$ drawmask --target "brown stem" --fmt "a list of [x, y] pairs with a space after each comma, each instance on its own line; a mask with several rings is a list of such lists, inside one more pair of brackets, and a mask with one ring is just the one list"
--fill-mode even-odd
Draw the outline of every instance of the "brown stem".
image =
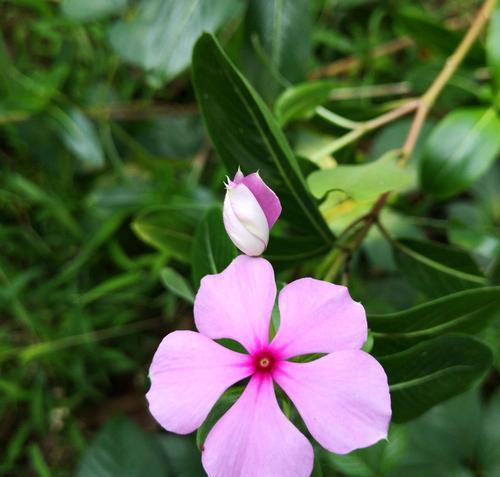
[[[490, 16], [496, 4], [496, 0], [486, 0], [463, 39], [458, 46], [434, 81], [424, 95], [417, 101], [418, 105], [414, 120], [403, 148], [403, 154], [402, 163], [406, 162], [410, 156], [421, 128], [429, 111], [442, 89], [461, 63]], [[333, 280], [355, 250], [359, 248], [373, 224], [377, 222], [381, 211], [390, 195], [389, 191], [380, 196], [367, 216], [364, 224], [354, 236], [347, 250], [341, 250], [332, 265], [325, 279]]]
[[496, 4], [496, 0], [486, 0], [460, 43], [456, 49], [446, 62], [444, 67], [421, 98], [419, 106], [415, 115], [414, 120], [402, 149], [402, 164], [406, 163], [409, 159], [413, 151], [421, 129], [424, 123], [428, 113], [442, 90], [461, 63], [476, 40], [479, 34], [491, 15]]

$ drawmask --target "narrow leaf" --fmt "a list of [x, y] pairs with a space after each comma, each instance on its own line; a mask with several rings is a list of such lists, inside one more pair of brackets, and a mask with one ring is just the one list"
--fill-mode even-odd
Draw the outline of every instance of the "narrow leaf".
[[460, 248], [428, 241], [409, 239], [402, 239], [393, 243], [393, 251], [396, 262], [402, 272], [414, 286], [424, 292], [430, 299], [470, 288], [486, 285], [486, 279], [470, 255], [464, 250]]
[[369, 327], [375, 340], [374, 353], [379, 355], [391, 348], [398, 350], [405, 349], [417, 342], [451, 332], [475, 333], [481, 330], [496, 318], [500, 317], [500, 287], [485, 287], [455, 293], [399, 312], [387, 314], [373, 314], [368, 316]]
[[488, 370], [492, 362], [492, 352], [486, 345], [472, 337], [455, 334], [451, 334], [438, 337], [421, 343], [407, 350], [379, 359], [388, 376], [391, 393], [393, 420], [397, 422], [405, 422], [422, 414], [433, 406], [466, 390]]
[[333, 237], [308, 191], [299, 166], [282, 131], [261, 99], [225, 54], [213, 36], [204, 33], [196, 44], [193, 53], [193, 75], [194, 85], [208, 131], [216, 149], [230, 176], [234, 175], [239, 165], [245, 173], [260, 171], [263, 178], [279, 197], [283, 206], [283, 217], [300, 230], [305, 231], [310, 235], [317, 236], [318, 240], [331, 244]]
[[222, 215], [222, 211], [218, 206], [208, 211], [208, 212], [198, 225], [192, 247], [192, 276], [195, 289], [198, 289], [200, 281], [205, 275], [218, 273], [225, 269], [236, 256], [237, 252], [235, 247], [229, 238], [225, 230]]

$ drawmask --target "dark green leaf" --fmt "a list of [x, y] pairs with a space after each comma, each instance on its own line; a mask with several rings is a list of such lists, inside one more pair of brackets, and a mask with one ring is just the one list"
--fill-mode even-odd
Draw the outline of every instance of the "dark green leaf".
[[192, 247], [192, 276], [195, 289], [198, 289], [201, 279], [208, 274], [215, 274], [223, 271], [236, 256], [237, 252], [235, 247], [229, 238], [225, 229], [222, 216], [222, 211], [218, 206], [208, 211], [208, 212], [198, 225]]
[[230, 407], [235, 403], [242, 393], [243, 389], [239, 387], [228, 389], [222, 396], [221, 396], [202, 425], [201, 425], [196, 434], [196, 441], [199, 449], [203, 450], [203, 445], [209, 432], [215, 424]]
[[169, 80], [184, 70], [189, 64], [192, 47], [199, 35], [204, 31], [214, 32], [226, 21], [237, 13], [240, 9], [241, 5], [240, 1], [226, 0], [148, 0], [140, 2], [136, 14], [129, 20], [124, 20], [114, 25], [110, 33], [110, 40], [114, 49], [122, 58], [147, 70], [157, 72], [163, 81]]
[[191, 253], [194, 231], [199, 220], [205, 209], [203, 206], [191, 205], [175, 205], [169, 206], [168, 205], [148, 209], [140, 213], [134, 220], [132, 224], [133, 230], [142, 240], [173, 257], [183, 262], [190, 263], [191, 259]]
[[245, 21], [245, 41], [243, 53], [243, 60], [246, 66], [245, 71], [247, 77], [261, 95], [266, 99], [273, 99], [285, 83], [299, 81], [304, 78], [311, 58], [311, 45], [310, 41], [312, 21], [310, 2], [306, 0], [252, 0], [249, 5]]
[[297, 119], [310, 118], [314, 113], [316, 107], [325, 103], [328, 99], [335, 85], [332, 81], [323, 80], [321, 81], [303, 83], [290, 87], [281, 94], [274, 105], [274, 112], [280, 125], [282, 127], [291, 121]]
[[313, 258], [328, 252], [331, 246], [319, 240], [315, 237], [288, 236], [286, 237], [272, 235], [269, 241], [269, 245], [264, 254], [267, 259], [271, 261], [274, 265], [286, 267], [295, 265], [300, 262]]
[[174, 294], [192, 304], [194, 301], [194, 293], [186, 279], [172, 268], [168, 267], [164, 267], [160, 272], [160, 276], [164, 286]]
[[[448, 56], [456, 49], [463, 36], [461, 32], [448, 29], [436, 17], [428, 14], [422, 9], [411, 6], [401, 9], [397, 14], [398, 21], [406, 32], [410, 34], [416, 41], [419, 46], [425, 46], [438, 53]], [[478, 44], [473, 44], [469, 53], [468, 58], [477, 63], [484, 64], [484, 52]]]
[[163, 433], [157, 437], [167, 457], [171, 474], [176, 477], [207, 477], [202, 467], [200, 453], [194, 441], [191, 437], [168, 434]]
[[115, 419], [110, 421], [102, 428], [82, 459], [76, 477], [116, 477], [120, 476], [127, 477], [167, 477], [172, 474], [168, 471], [167, 462], [159, 445], [152, 435], [146, 434], [131, 421], [123, 419]]
[[309, 175], [308, 181], [311, 191], [316, 198], [323, 198], [327, 192], [336, 191], [344, 192], [348, 197], [358, 201], [364, 201], [378, 198], [384, 192], [404, 190], [413, 184], [415, 175], [408, 169], [400, 167], [397, 163], [397, 152], [392, 150], [376, 161], [367, 164], [357, 165], [342, 165], [329, 169], [318, 170]]
[[421, 343], [405, 351], [384, 357], [379, 360], [388, 376], [391, 393], [393, 420], [397, 422], [403, 422], [414, 418], [422, 414], [433, 406], [466, 390], [488, 370], [492, 362], [492, 352], [486, 345], [472, 337], [455, 334], [441, 336]]
[[279, 197], [283, 207], [283, 216], [300, 230], [304, 230], [330, 244], [333, 238], [316, 205], [309, 193], [297, 162], [285, 138], [268, 109], [253, 89], [230, 61], [212, 35], [204, 34], [196, 43], [193, 54], [193, 76], [195, 88], [209, 134], [228, 172], [232, 177], [240, 164], [244, 174], [260, 170], [263, 178]]
[[369, 327], [375, 339], [374, 353], [379, 355], [391, 348], [399, 350], [412, 345], [416, 342], [451, 332], [476, 333], [500, 316], [500, 287], [485, 287], [460, 292], [437, 299], [409, 309], [394, 313], [368, 316]]
[[65, 145], [78, 159], [83, 172], [91, 172], [100, 169], [104, 166], [104, 154], [99, 137], [93, 123], [79, 109], [72, 109], [67, 112], [55, 108], [50, 112], [57, 125], [57, 131]]
[[406, 434], [402, 426], [391, 426], [387, 441], [383, 440], [372, 446], [364, 449], [360, 449], [345, 455], [340, 455], [323, 452], [328, 463], [336, 470], [350, 477], [376, 477], [387, 476], [390, 471], [404, 458], [407, 445]]
[[492, 75], [495, 79], [497, 87], [500, 90], [500, 5], [497, 4], [496, 8], [493, 12], [489, 25], [486, 49], [488, 62]]
[[488, 170], [493, 163], [500, 151], [500, 121], [494, 109], [478, 108], [468, 108], [451, 112], [438, 124], [431, 134], [424, 149], [423, 156], [421, 160], [420, 176], [423, 189], [439, 198], [445, 198], [461, 192], [469, 186]]
[[456, 247], [428, 241], [409, 239], [402, 239], [393, 243], [393, 253], [399, 268], [414, 286], [422, 291], [428, 296], [432, 298], [441, 296], [465, 289], [486, 285], [486, 279], [470, 255], [464, 250]]
[[127, 4], [127, 0], [64, 0], [61, 6], [64, 15], [73, 19], [81, 21], [95, 20], [103, 18], [110, 15], [121, 11]]

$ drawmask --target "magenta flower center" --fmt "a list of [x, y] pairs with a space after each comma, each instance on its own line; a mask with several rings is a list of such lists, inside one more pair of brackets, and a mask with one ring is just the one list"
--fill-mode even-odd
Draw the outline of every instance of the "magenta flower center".
[[277, 360], [276, 356], [269, 350], [264, 350], [264, 351], [257, 353], [253, 356], [253, 363], [255, 372], [260, 372], [271, 373], [275, 367]]

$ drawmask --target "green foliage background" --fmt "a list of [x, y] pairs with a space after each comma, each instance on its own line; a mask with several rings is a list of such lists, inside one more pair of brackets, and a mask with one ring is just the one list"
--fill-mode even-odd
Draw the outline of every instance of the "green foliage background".
[[[167, 331], [193, 327], [192, 304], [201, 276], [222, 270], [236, 254], [221, 224], [222, 180], [241, 166], [246, 173], [257, 169], [283, 200], [283, 215], [273, 233], [266, 256], [279, 272], [280, 283], [308, 275], [347, 284], [368, 311], [372, 349], [389, 374], [395, 421], [388, 441], [341, 458], [317, 449], [314, 476], [393, 477], [500, 476], [499, 346], [500, 342], [500, 8], [497, 4], [486, 27], [435, 102], [406, 167], [398, 165], [399, 152], [411, 126], [411, 113], [379, 125], [372, 120], [423, 95], [460, 41], [481, 5], [480, 1], [337, 0], [0, 0], [0, 453], [0, 475], [52, 477], [204, 476], [194, 438], [162, 434], [148, 413], [144, 395], [148, 387], [147, 371], [154, 350]], [[393, 191], [375, 225], [368, 214], [383, 193]], [[235, 401], [233, 389], [216, 405], [215, 416]], [[214, 423], [210, 415], [198, 438]]]

